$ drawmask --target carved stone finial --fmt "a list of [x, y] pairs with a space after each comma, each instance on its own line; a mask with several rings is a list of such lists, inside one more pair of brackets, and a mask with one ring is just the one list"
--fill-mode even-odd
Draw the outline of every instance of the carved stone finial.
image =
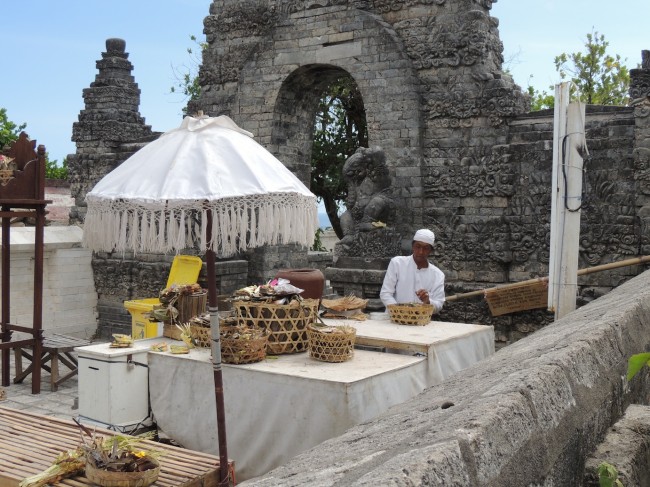
[[642, 53], [642, 61], [641, 65], [642, 69], [650, 69], [650, 50], [642, 50], [641, 55]]
[[110, 38], [106, 40], [106, 49], [108, 54], [115, 56], [123, 57], [125, 53], [125, 47], [126, 43], [124, 39], [118, 38]]

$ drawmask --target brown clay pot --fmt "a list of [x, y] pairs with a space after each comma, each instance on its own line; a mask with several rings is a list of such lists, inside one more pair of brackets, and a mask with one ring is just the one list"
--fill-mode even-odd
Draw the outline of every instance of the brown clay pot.
[[301, 269], [282, 269], [277, 272], [275, 277], [289, 280], [292, 285], [305, 290], [300, 294], [303, 298], [310, 299], [315, 299], [320, 300], [323, 294], [325, 281], [325, 277], [321, 271], [317, 269], [307, 268]]

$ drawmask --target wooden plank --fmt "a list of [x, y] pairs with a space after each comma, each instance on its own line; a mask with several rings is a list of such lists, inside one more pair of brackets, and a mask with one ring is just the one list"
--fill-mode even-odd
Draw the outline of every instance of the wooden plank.
[[420, 344], [403, 342], [394, 339], [366, 336], [360, 336], [358, 333], [355, 339], [355, 345], [367, 346], [381, 348], [389, 348], [427, 354], [430, 347], [426, 344]]
[[[80, 442], [80, 429], [74, 422], [46, 416], [0, 407], [0, 487], [17, 487], [20, 481], [24, 478], [41, 472], [51, 465], [58, 454], [76, 448]], [[160, 459], [161, 469], [160, 475], [154, 486], [159, 487], [217, 487], [219, 478], [219, 457], [148, 440], [142, 440], [143, 448], [155, 449], [164, 453]], [[65, 479], [54, 486], [84, 487], [93, 485], [83, 475], [70, 479]], [[116, 432], [100, 428], [92, 428], [99, 436], [112, 437]], [[230, 463], [229, 468], [234, 478], [234, 464]]]

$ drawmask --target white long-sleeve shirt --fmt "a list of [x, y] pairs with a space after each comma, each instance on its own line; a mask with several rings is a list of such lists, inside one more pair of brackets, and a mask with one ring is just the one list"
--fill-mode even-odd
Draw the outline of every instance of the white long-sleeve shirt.
[[416, 303], [421, 302], [416, 294], [417, 290], [424, 289], [428, 292], [430, 303], [434, 305], [437, 312], [441, 309], [445, 301], [444, 286], [445, 274], [430, 262], [427, 268], [418, 269], [412, 254], [411, 256], [399, 256], [392, 258], [388, 266], [380, 293], [380, 298], [385, 306], [397, 303]]

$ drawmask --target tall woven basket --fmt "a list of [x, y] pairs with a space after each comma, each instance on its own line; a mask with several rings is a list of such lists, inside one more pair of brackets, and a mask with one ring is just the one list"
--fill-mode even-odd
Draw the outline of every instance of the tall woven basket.
[[387, 306], [391, 321], [398, 324], [409, 325], [417, 325], [421, 326], [426, 325], [430, 322], [435, 307], [431, 304], [415, 303], [406, 303], [404, 304], [393, 304]]
[[274, 304], [244, 301], [233, 303], [239, 323], [248, 326], [258, 327], [266, 330], [268, 336], [267, 349], [267, 354], [274, 355], [295, 353], [307, 351], [308, 344], [307, 326], [315, 321], [318, 312], [319, 302], [315, 299], [306, 299], [302, 300], [293, 300], [288, 304]]
[[180, 294], [176, 303], [176, 307], [178, 311], [178, 316], [177, 321], [180, 323], [184, 323], [196, 316], [203, 314], [207, 308], [207, 292], [205, 291], [186, 295]]
[[354, 345], [356, 337], [356, 329], [350, 325], [334, 326], [322, 326], [308, 325], [309, 345], [309, 356], [320, 361], [339, 363], [337, 362], [343, 362], [352, 358], [354, 351]]

